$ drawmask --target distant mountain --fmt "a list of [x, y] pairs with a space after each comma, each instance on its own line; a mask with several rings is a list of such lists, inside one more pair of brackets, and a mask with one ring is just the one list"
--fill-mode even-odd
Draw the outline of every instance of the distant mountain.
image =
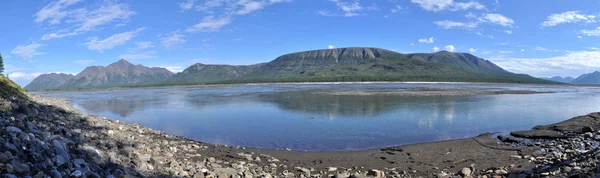
[[406, 54], [406, 57], [410, 59], [416, 59], [431, 62], [436, 62], [457, 67], [466, 70], [473, 72], [480, 73], [484, 73], [494, 75], [503, 75], [511, 73], [505, 70], [491, 62], [475, 56], [468, 53], [454, 53], [446, 51], [439, 51], [441, 52], [429, 53], [422, 53]]
[[587, 74], [584, 74], [578, 77], [571, 82], [573, 84], [600, 84], [600, 73], [599, 71], [595, 71], [595, 72]]
[[163, 82], [174, 74], [172, 72], [164, 68], [156, 68], [158, 67], [151, 68], [140, 65], [134, 65], [123, 59], [122, 59], [117, 62], [113, 63], [106, 67], [100, 66], [94, 66], [88, 67], [74, 77], [62, 86], [62, 88], [91, 88], [114, 87], [147, 84], [153, 84]]
[[392, 56], [397, 56], [401, 54], [392, 51], [376, 48], [337, 48], [335, 49], [330, 49], [307, 51], [288, 54], [279, 57], [272, 61], [267, 63], [260, 67], [254, 72], [250, 74], [250, 77], [280, 77], [290, 75], [302, 74], [332, 67], [347, 65], [356, 65], [371, 59]]
[[243, 77], [250, 73], [254, 71], [264, 64], [246, 65], [235, 66], [231, 65], [210, 65], [197, 63], [174, 75], [167, 80], [166, 83], [186, 84], [200, 84], [210, 82], [220, 81], [225, 80], [229, 80]]
[[31, 83], [24, 87], [24, 89], [29, 90], [49, 90], [60, 89], [63, 85], [74, 77], [74, 75], [61, 73], [52, 73], [50, 74], [43, 74], [34, 79]]
[[528, 75], [516, 74], [507, 71], [491, 62], [467, 53], [453, 53], [445, 51], [432, 53], [403, 54], [388, 50], [377, 48], [368, 48], [355, 47], [349, 48], [324, 49], [292, 53], [281, 56], [267, 63], [243, 66], [202, 64], [198, 63], [191, 66], [176, 75], [164, 68], [150, 68], [139, 65], [133, 65], [125, 60], [121, 60], [106, 67], [100, 66], [90, 66], [63, 84], [60, 88], [68, 89], [75, 88], [97, 88], [131, 86], [206, 84], [247, 83], [282, 82], [333, 82], [356, 81], [424, 81], [447, 82], [492, 82], [515, 83], [555, 83], [551, 81], [535, 78]]
[[491, 62], [466, 53], [452, 53], [445, 51], [434, 53], [403, 54], [388, 50], [376, 48], [339, 48], [307, 51], [288, 54], [281, 56], [272, 61], [265, 64], [246, 76], [230, 82], [314, 82], [337, 81], [460, 81], [485, 82], [544, 83], [551, 83], [551, 82], [526, 75], [516, 74], [508, 72]]
[[570, 77], [564, 77], [564, 78], [559, 76], [555, 76], [550, 78], [546, 77], [541, 77], [541, 79], [553, 81], [557, 82], [566, 83], [570, 83], [576, 78]]

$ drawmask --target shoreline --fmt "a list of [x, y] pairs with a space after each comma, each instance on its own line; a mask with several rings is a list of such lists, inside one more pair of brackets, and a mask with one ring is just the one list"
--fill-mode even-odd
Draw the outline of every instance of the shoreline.
[[[593, 170], [597, 165], [586, 160], [578, 160], [581, 154], [591, 153], [594, 160], [598, 147], [588, 143], [600, 137], [600, 113], [577, 117], [553, 124], [535, 127], [531, 130], [513, 132], [511, 136], [502, 136], [499, 143], [490, 133], [471, 138], [421, 143], [356, 151], [316, 152], [302, 152], [225, 146], [204, 143], [178, 136], [174, 136], [136, 124], [129, 124], [119, 121], [80, 112], [70, 105], [63, 99], [46, 98], [30, 94], [31, 103], [16, 100], [12, 100], [14, 113], [3, 113], [4, 118], [0, 124], [4, 133], [5, 148], [17, 148], [22, 147], [26, 150], [10, 149], [0, 154], [0, 162], [7, 168], [0, 168], [9, 174], [20, 176], [55, 175], [67, 176], [116, 177], [127, 175], [146, 177], [227, 177], [231, 176], [254, 177], [362, 177], [366, 176], [381, 177], [445, 177], [455, 175], [467, 177], [472, 176], [517, 176], [579, 174]], [[50, 150], [46, 158], [47, 166], [39, 168], [40, 160], [27, 160], [26, 151], [39, 150]], [[547, 162], [559, 152], [558, 160], [573, 160], [577, 165], [556, 165], [562, 173], [548, 172], [556, 166]], [[589, 150], [571, 149], [576, 144], [590, 144]], [[561, 151], [542, 151], [554, 148]], [[565, 145], [561, 150], [557, 145]], [[524, 141], [523, 138], [534, 139]]]
[[356, 84], [456, 84], [460, 85], [460, 84], [495, 85], [521, 85], [544, 86], [579, 86], [596, 87], [600, 87], [600, 85], [578, 85], [572, 84], [550, 83], [546, 84], [532, 83], [505, 83], [483, 82], [437, 82], [415, 81], [388, 81], [390, 82], [382, 81], [369, 81], [365, 82], [285, 82], [245, 83], [218, 84], [200, 84], [178, 85], [169, 85], [135, 86], [108, 87], [94, 88], [84, 88], [64, 89], [42, 90], [33, 90], [28, 92], [52, 92], [71, 91], [104, 90], [126, 89], [147, 88], [153, 88], [176, 87], [184, 87], [207, 86], [216, 86], [239, 85], [275, 85], [279, 84], [284, 85], [292, 85], [296, 84], [311, 85], [333, 85]]

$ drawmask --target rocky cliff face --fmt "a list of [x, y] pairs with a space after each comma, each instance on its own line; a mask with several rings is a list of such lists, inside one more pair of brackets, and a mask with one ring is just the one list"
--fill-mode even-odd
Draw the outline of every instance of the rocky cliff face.
[[100, 66], [94, 66], [88, 67], [74, 77], [68, 82], [64, 84], [62, 88], [75, 88], [98, 87], [125, 86], [155, 83], [163, 82], [174, 74], [165, 68], [151, 68], [140, 65], [134, 65], [123, 59], [114, 63], [113, 63], [106, 67]]

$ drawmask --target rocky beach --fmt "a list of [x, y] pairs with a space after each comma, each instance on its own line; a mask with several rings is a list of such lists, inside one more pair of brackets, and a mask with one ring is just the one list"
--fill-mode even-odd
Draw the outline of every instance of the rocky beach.
[[51, 178], [62, 177], [595, 177], [600, 175], [599, 167], [600, 113], [575, 117], [560, 123], [535, 127], [531, 130], [512, 132], [510, 136], [488, 133], [472, 138], [416, 144], [358, 151], [336, 152], [303, 152], [291, 150], [273, 150], [209, 144], [171, 135], [136, 124], [130, 124], [98, 116], [82, 113], [70, 106], [66, 100], [26, 94], [10, 85], [3, 85], [0, 120], [1, 145], [0, 156], [0, 171], [5, 178], [19, 177]]

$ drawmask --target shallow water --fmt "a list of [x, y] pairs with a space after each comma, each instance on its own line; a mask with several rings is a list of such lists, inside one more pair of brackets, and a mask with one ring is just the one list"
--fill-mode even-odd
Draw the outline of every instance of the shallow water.
[[[55, 92], [47, 92], [35, 93], [50, 97], [66, 98], [77, 108], [86, 112], [131, 123], [138, 123], [151, 128], [209, 143], [278, 149], [290, 148], [294, 150], [323, 151], [356, 150], [387, 146], [470, 137], [486, 132], [506, 132], [528, 129], [536, 125], [553, 123], [576, 116], [600, 111], [600, 88], [590, 87], [494, 84], [404, 83], [369, 83], [355, 84], [344, 83], [340, 84], [267, 84], [171, 87]], [[482, 89], [529, 90], [556, 93], [462, 96], [409, 96], [387, 95], [348, 95], [353, 92], [389, 92], [419, 89], [432, 90], [478, 90]], [[346, 95], [329, 95], [333, 92], [346, 93]]]

